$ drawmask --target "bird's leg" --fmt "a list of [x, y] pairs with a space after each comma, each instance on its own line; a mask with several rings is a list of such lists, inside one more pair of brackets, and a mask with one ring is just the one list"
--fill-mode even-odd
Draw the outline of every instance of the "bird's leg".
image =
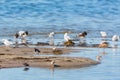
[[54, 45], [54, 41], [53, 37], [50, 37], [50, 40], [49, 45], [53, 46]]

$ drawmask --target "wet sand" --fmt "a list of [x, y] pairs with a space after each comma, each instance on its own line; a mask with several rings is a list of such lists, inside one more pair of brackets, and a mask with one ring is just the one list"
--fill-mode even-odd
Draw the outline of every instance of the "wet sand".
[[[21, 67], [48, 67], [50, 68], [52, 66], [51, 62], [54, 61], [54, 67], [65, 68], [76, 68], [85, 67], [93, 65], [96, 65], [100, 63], [100, 62], [93, 60], [89, 58], [77, 57], [62, 57], [57, 55], [62, 55], [60, 54], [59, 54], [52, 56], [44, 56], [40, 54], [57, 54], [55, 53], [54, 53], [52, 48], [43, 47], [39, 47], [37, 48], [41, 51], [39, 55], [40, 56], [35, 56], [34, 51], [34, 47], [27, 47], [11, 48], [7, 48], [4, 46], [0, 46], [0, 68], [6, 68]], [[68, 48], [58, 48], [56, 49], [62, 52], [62, 54], [67, 54], [66, 53], [68, 54], [72, 52], [80, 51], [80, 50]], [[26, 64], [28, 65], [25, 65]]]

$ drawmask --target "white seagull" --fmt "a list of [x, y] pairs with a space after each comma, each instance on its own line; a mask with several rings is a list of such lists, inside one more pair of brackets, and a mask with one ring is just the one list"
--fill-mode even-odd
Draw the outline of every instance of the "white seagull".
[[53, 32], [52, 31], [49, 35], [50, 38], [53, 38], [55, 33]]
[[71, 40], [70, 36], [69, 38], [67, 31], [64, 35], [64, 40], [67, 41]]
[[114, 35], [112, 38], [112, 41], [118, 41], [119, 40], [119, 36], [118, 35]]
[[107, 33], [103, 31], [100, 32], [100, 33], [102, 37], [102, 38], [106, 38], [107, 37]]
[[113, 47], [117, 47], [118, 45], [118, 43], [117, 43], [119, 39], [119, 36], [118, 35], [114, 35], [112, 38], [113, 43]]
[[50, 38], [49, 45], [54, 45], [54, 34], [56, 33], [52, 32], [49, 34], [49, 40]]
[[2, 41], [6, 47], [10, 47], [10, 45], [14, 44], [10, 41], [6, 39], [2, 39]]

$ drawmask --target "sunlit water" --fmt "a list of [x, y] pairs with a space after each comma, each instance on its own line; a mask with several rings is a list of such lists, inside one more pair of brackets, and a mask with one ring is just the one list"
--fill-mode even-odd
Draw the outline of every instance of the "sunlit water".
[[[43, 42], [47, 42], [49, 41], [48, 34], [53, 31], [57, 33], [56, 35], [55, 33], [55, 45], [64, 41], [63, 37], [63, 33], [67, 31], [72, 32], [68, 35], [73, 39], [75, 38], [77, 33], [84, 31], [85, 31], [89, 32], [86, 38], [86, 42], [89, 44], [96, 44], [100, 43], [101, 39], [100, 31], [106, 31], [108, 35], [107, 37], [108, 41], [110, 44], [110, 46], [113, 46], [113, 42], [111, 41], [111, 37], [116, 34], [116, 35], [120, 35], [120, 1], [118, 0], [0, 0], [0, 42], [2, 38], [9, 39], [14, 42], [13, 36], [15, 33], [21, 30], [28, 30], [30, 34], [31, 35], [27, 37], [28, 42], [32, 43]], [[70, 69], [63, 69], [55, 68], [54, 73], [52, 70], [45, 68], [31, 68], [27, 71], [24, 71], [24, 68], [16, 68], [0, 69], [0, 80], [120, 80], [120, 46], [120, 42], [118, 42], [118, 49], [111, 49], [111, 48], [103, 50], [104, 49], [92, 48], [81, 48], [83, 49], [78, 52], [74, 52], [69, 54], [59, 55], [55, 55], [58, 56], [87, 57], [91, 58], [95, 60], [97, 55], [102, 54], [103, 56], [101, 62], [101, 64], [84, 68]], [[38, 56], [54, 56], [49, 54], [45, 55], [42, 54]], [[78, 49], [80, 49], [79, 46]]]

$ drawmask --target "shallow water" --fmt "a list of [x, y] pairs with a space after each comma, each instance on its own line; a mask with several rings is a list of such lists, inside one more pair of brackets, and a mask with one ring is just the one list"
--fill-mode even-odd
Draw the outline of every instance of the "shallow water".
[[[48, 34], [53, 31], [56, 32], [55, 37], [55, 44], [61, 43], [64, 41], [63, 37], [63, 33], [67, 31], [71, 32], [72, 33], [68, 35], [73, 39], [75, 38], [77, 33], [84, 31], [85, 31], [89, 32], [86, 38], [86, 42], [89, 44], [96, 44], [100, 43], [101, 39], [100, 31], [106, 31], [108, 35], [107, 38], [110, 44], [110, 46], [113, 46], [113, 42], [111, 41], [111, 37], [116, 34], [116, 35], [120, 35], [120, 1], [118, 0], [0, 0], [0, 40], [6, 38], [4, 39], [9, 39], [14, 42], [13, 36], [15, 33], [21, 30], [28, 30], [30, 34], [27, 38], [28, 41], [32, 43], [43, 42], [47, 42], [49, 41]], [[95, 60], [97, 55], [100, 54], [104, 55], [102, 58], [101, 64], [94, 66], [82, 68], [72, 69], [63, 69], [55, 68], [54, 73], [52, 70], [44, 68], [31, 68], [27, 71], [24, 71], [24, 68], [16, 68], [0, 69], [0, 79], [9, 80], [40, 80], [38, 79], [47, 80], [90, 80], [88, 79], [95, 80], [120, 80], [120, 42], [118, 42], [118, 49], [108, 48], [110, 49], [105, 49], [105, 52], [103, 49], [93, 48], [86, 48], [82, 50], [79, 51], [81, 52], [76, 52], [68, 54], [60, 55], [61, 56], [83, 57], [87, 57], [91, 58]], [[52, 55], [44, 55], [47, 56], [54, 56]], [[76, 48], [80, 49], [79, 47]]]
[[[90, 79], [95, 80], [120, 80], [120, 60], [119, 62], [120, 56], [120, 49], [117, 49], [116, 51], [112, 49], [106, 49], [105, 52], [104, 56], [102, 57], [101, 64], [100, 64], [93, 66], [83, 68], [69, 69], [65, 69], [55, 68], [54, 71], [50, 69], [46, 68], [36, 68], [30, 67], [29, 70], [25, 71], [24, 68], [25, 67], [19, 68], [12, 68], [4, 69], [0, 69], [0, 79], [9, 80], [22, 80], [20, 79], [27, 80], [36, 80], [40, 79], [45, 80], [73, 80], [71, 79], [78, 80], [86, 80]], [[98, 49], [90, 49], [87, 51], [82, 51], [77, 53], [73, 53], [65, 55], [63, 56], [72, 56], [77, 57], [75, 56], [80, 57], [89, 57], [93, 59], [95, 59], [95, 57], [99, 54], [103, 54], [102, 53], [103, 50], [101, 48], [100, 53], [97, 51], [96, 50]]]

